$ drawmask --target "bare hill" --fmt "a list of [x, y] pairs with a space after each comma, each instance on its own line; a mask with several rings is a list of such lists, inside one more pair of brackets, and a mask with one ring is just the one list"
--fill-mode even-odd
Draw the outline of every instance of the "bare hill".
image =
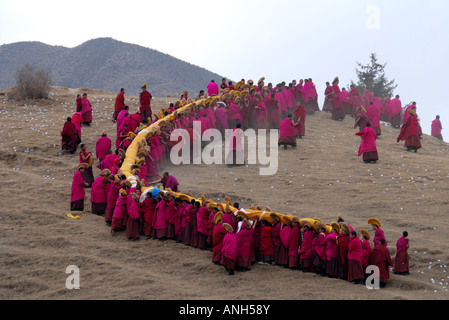
[[[246, 207], [253, 203], [270, 207], [273, 211], [307, 217], [318, 217], [325, 222], [332, 222], [339, 214], [356, 229], [367, 228], [373, 233], [365, 221], [373, 216], [381, 220], [392, 257], [394, 257], [396, 240], [405, 229], [409, 232], [411, 273], [408, 277], [391, 274], [389, 285], [382, 290], [369, 290], [361, 285], [269, 265], [255, 265], [251, 271], [228, 276], [223, 268], [211, 263], [211, 253], [170, 241], [149, 240], [129, 241], [122, 234], [112, 238], [103, 218], [90, 213], [90, 191], [86, 192], [85, 209], [79, 220], [68, 218], [71, 182], [79, 157], [61, 152], [59, 135], [65, 118], [74, 112], [73, 89], [55, 88], [54, 101], [0, 102], [0, 173], [3, 183], [0, 204], [0, 264], [2, 268], [0, 280], [0, 299], [202, 299], [237, 300], [242, 299], [319, 300], [448, 299], [448, 283], [449, 245], [445, 237], [449, 234], [447, 195], [449, 190], [448, 144], [424, 134], [423, 147], [418, 153], [409, 153], [395, 140], [399, 130], [382, 125], [382, 135], [378, 141], [380, 161], [376, 164], [364, 164], [356, 153], [361, 138], [354, 136], [353, 119], [349, 116], [343, 121], [332, 121], [329, 113], [323, 112], [308, 116], [306, 120], [306, 137], [298, 142], [298, 149], [279, 150], [279, 170], [275, 176], [259, 176], [258, 165], [229, 168], [224, 165], [204, 165], [172, 166], [167, 168], [180, 182], [181, 191], [218, 200], [226, 196]], [[89, 94], [93, 107], [93, 126], [83, 129], [83, 139], [90, 152], [104, 129], [114, 141], [115, 124], [111, 122], [112, 104], [116, 94], [91, 90]], [[80, 268], [81, 290], [67, 290], [65, 268], [73, 264]], [[167, 105], [168, 98], [154, 100], [155, 111]], [[128, 105], [134, 106], [133, 97], [128, 97]], [[95, 168], [95, 177], [100, 172]]]
[[129, 95], [137, 95], [143, 82], [147, 82], [149, 91], [155, 96], [162, 97], [169, 95], [179, 95], [181, 91], [187, 89], [192, 97], [202, 89], [213, 79], [217, 82], [221, 81], [222, 76], [155, 50], [132, 44], [122, 42], [109, 38], [98, 38], [86, 42], [74, 48], [47, 45], [39, 42], [20, 42], [0, 46], [0, 88], [7, 89], [15, 85], [14, 75], [17, 68], [28, 64], [51, 71], [55, 86], [75, 88], [90, 88], [114, 92], [118, 92], [123, 86]]

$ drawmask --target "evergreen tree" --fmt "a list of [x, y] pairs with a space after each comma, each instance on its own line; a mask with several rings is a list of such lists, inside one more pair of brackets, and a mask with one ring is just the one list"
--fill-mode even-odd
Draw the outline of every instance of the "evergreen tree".
[[393, 96], [394, 91], [397, 87], [397, 84], [395, 84], [395, 80], [388, 80], [385, 74], [385, 68], [387, 64], [382, 64], [378, 63], [377, 56], [375, 52], [370, 55], [370, 60], [371, 60], [369, 64], [363, 65], [357, 61], [356, 73], [358, 78], [358, 83], [350, 82], [358, 89], [361, 94], [366, 90], [368, 90], [373, 93], [373, 95], [384, 99], [388, 95]]

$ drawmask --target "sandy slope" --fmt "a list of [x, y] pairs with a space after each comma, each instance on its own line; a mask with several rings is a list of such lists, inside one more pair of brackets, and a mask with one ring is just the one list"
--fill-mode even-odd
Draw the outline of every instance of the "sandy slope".
[[[348, 117], [343, 121], [331, 121], [329, 113], [318, 113], [307, 117], [306, 137], [298, 142], [298, 149], [279, 150], [279, 170], [275, 176], [260, 176], [258, 165], [229, 168], [224, 165], [200, 165], [174, 166], [167, 168], [180, 182], [182, 192], [190, 191], [197, 196], [203, 194], [218, 201], [226, 195], [246, 208], [253, 203], [270, 207], [273, 211], [307, 217], [318, 217], [329, 223], [340, 214], [356, 229], [369, 228], [365, 221], [370, 217], [378, 217], [382, 222], [391, 253], [394, 258], [396, 240], [404, 230], [408, 230], [410, 241], [411, 276], [392, 275], [388, 287], [382, 290], [368, 290], [363, 286], [273, 266], [255, 265], [252, 271], [226, 276], [224, 269], [211, 263], [211, 253], [168, 241], [150, 240], [128, 241], [121, 235], [112, 238], [103, 218], [90, 214], [90, 192], [86, 192], [85, 211], [79, 220], [68, 219], [71, 181], [79, 156], [61, 153], [59, 133], [66, 118], [74, 113], [76, 93], [88, 92], [93, 108], [94, 126], [83, 130], [83, 140], [91, 152], [103, 129], [114, 140], [115, 125], [110, 121], [115, 94], [81, 89], [56, 88], [53, 101], [8, 102], [2, 98], [0, 109], [0, 175], [3, 181], [0, 204], [0, 298], [5, 299], [447, 299], [449, 276], [447, 270], [449, 246], [446, 238], [449, 233], [447, 212], [449, 184], [448, 144], [425, 135], [422, 141], [424, 147], [417, 154], [406, 152], [396, 140], [398, 130], [382, 125], [382, 136], [378, 141], [380, 161], [376, 164], [363, 164], [356, 154], [360, 139], [354, 135], [353, 118]], [[81, 290], [69, 290], [65, 288], [66, 268], [69, 264], [80, 267]], [[170, 98], [154, 100], [154, 110], [168, 105]], [[137, 109], [137, 101], [131, 97], [126, 98], [132, 112]]]

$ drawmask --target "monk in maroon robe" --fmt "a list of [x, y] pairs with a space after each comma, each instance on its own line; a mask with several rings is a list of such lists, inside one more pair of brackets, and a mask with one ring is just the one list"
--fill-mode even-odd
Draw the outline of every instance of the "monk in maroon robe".
[[117, 116], [119, 113], [119, 112], [123, 110], [125, 106], [125, 89], [123, 88], [122, 87], [120, 91], [117, 95], [115, 101], [113, 117], [113, 121], [115, 121], [117, 120]]
[[404, 275], [408, 275], [409, 273], [409, 259], [408, 250], [409, 246], [408, 233], [407, 231], [404, 231], [401, 237], [397, 240], [396, 247], [397, 249], [394, 264], [394, 273], [397, 274]]
[[422, 146], [420, 140], [420, 132], [421, 132], [419, 123], [416, 117], [415, 110], [416, 109], [412, 108], [407, 111], [410, 115], [405, 123], [402, 125], [400, 133], [397, 139], [397, 142], [401, 141], [405, 141], [404, 145], [407, 149], [407, 151], [412, 151], [417, 152]]
[[388, 248], [385, 245], [385, 240], [381, 239], [378, 245], [374, 247], [372, 254], [371, 260], [371, 264], [376, 266], [379, 268], [380, 284], [381, 288], [385, 287], [388, 282], [389, 276], [389, 267], [394, 265], [391, 258]]
[[146, 83], [142, 86], [141, 90], [142, 89], [141, 93], [139, 94], [140, 110], [141, 117], [144, 119], [149, 119], [150, 124], [151, 123], [153, 122], [152, 117], [151, 102], [152, 96], [150, 92], [147, 89]]
[[70, 117], [68, 117], [66, 122], [65, 122], [62, 130], [60, 134], [62, 136], [62, 140], [61, 144], [62, 150], [67, 150], [72, 154], [76, 151], [77, 147], [78, 135], [76, 127], [74, 123], [72, 122]]
[[293, 217], [292, 220], [292, 226], [289, 237], [288, 242], [288, 267], [292, 269], [299, 269], [300, 262], [299, 255], [299, 248], [301, 244], [301, 232], [299, 222], [299, 218], [297, 217]]

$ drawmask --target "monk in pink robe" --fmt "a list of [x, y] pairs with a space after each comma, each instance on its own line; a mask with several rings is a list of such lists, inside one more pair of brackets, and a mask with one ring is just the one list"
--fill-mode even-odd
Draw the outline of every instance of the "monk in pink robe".
[[139, 127], [141, 122], [142, 118], [140, 115], [140, 111], [135, 112], [137, 113], [130, 113], [129, 116], [130, 120], [129, 121], [129, 131], [135, 133], [137, 128]]
[[292, 118], [292, 115], [288, 115], [288, 117], [283, 120], [280, 124], [279, 126], [280, 130], [279, 135], [278, 146], [283, 145], [284, 145], [284, 149], [287, 149], [288, 144], [289, 145], [295, 148], [297, 144], [296, 143], [296, 137], [295, 126], [299, 125], [297, 124], [299, 123], [294, 122]]
[[313, 263], [313, 268], [315, 272], [321, 275], [325, 275], [326, 271], [326, 261], [327, 263], [326, 254], [326, 229], [323, 224], [323, 226], [318, 229], [317, 227], [317, 234], [315, 240], [316, 238], [314, 249], [315, 253]]
[[363, 161], [366, 163], [376, 163], [378, 159], [378, 155], [376, 141], [377, 137], [376, 133], [372, 127], [371, 129], [371, 124], [368, 122], [366, 127], [361, 131], [356, 133], [355, 135], [360, 136], [362, 139], [358, 152], [358, 156], [363, 155]]
[[301, 231], [303, 235], [302, 237], [302, 241], [299, 253], [300, 257], [300, 269], [305, 272], [310, 271], [311, 271], [313, 261], [311, 260], [312, 256], [312, 242], [315, 235], [315, 231], [311, 228], [311, 226], [307, 225], [303, 226]]
[[161, 240], [165, 240], [167, 237], [167, 217], [165, 211], [165, 201], [159, 194], [156, 198], [156, 205], [153, 220], [152, 230], [153, 232], [152, 237]]
[[440, 116], [438, 114], [435, 119], [432, 121], [431, 126], [431, 136], [441, 140], [443, 140], [442, 133], [441, 134], [442, 129], [442, 125], [440, 120]]
[[84, 182], [83, 176], [83, 172], [86, 166], [81, 164], [78, 167], [73, 177], [71, 189], [71, 200], [70, 211], [83, 211], [84, 209], [85, 188], [88, 184]]
[[101, 137], [97, 140], [96, 145], [96, 157], [99, 161], [100, 163], [105, 159], [107, 154], [108, 154], [108, 150], [110, 150], [112, 145], [111, 144], [111, 140], [107, 135], [106, 131], [103, 131]]
[[228, 224], [224, 223], [223, 226], [226, 229], [227, 233], [224, 237], [223, 240], [221, 263], [225, 268], [229, 275], [233, 275], [235, 267], [238, 254], [238, 243], [237, 236], [234, 232], [233, 227]]
[[396, 95], [395, 98], [390, 101], [389, 106], [389, 117], [391, 125], [395, 128], [399, 128], [401, 126], [401, 122], [402, 104], [399, 95]]
[[87, 95], [85, 92], [81, 100], [81, 104], [82, 108], [81, 111], [83, 123], [85, 125], [90, 126], [90, 125], [92, 121], [92, 109], [90, 101], [87, 99]]
[[361, 284], [364, 282], [363, 257], [362, 244], [361, 240], [357, 236], [357, 231], [352, 231], [350, 235], [350, 240], [348, 246], [348, 281], [357, 284]]
[[111, 233], [113, 234], [117, 232], [125, 230], [127, 222], [127, 215], [128, 215], [127, 211], [128, 195], [124, 187], [123, 190], [120, 190], [119, 195], [117, 199], [114, 211], [112, 218], [111, 227]]
[[397, 240], [396, 245], [396, 250], [397, 248], [394, 264], [394, 273], [397, 274], [404, 275], [408, 275], [409, 273], [409, 259], [408, 250], [409, 246], [408, 233], [407, 231], [404, 231], [401, 237]]
[[280, 234], [282, 225], [279, 218], [275, 215], [271, 217], [273, 218], [272, 234], [274, 249], [274, 262], [275, 264], [279, 264], [279, 254], [280, 250], [281, 242]]
[[125, 106], [123, 110], [118, 113], [116, 121], [117, 121], [116, 123], [117, 127], [117, 131], [121, 128], [121, 124], [123, 120], [125, 117], [125, 115], [129, 113], [129, 107], [127, 106]]
[[334, 227], [331, 233], [325, 236], [326, 246], [326, 275], [331, 278], [337, 278], [340, 273], [340, 260], [338, 242], [337, 244], [338, 232]]
[[375, 131], [377, 136], [380, 136], [381, 134], [380, 121], [380, 112], [378, 108], [374, 103], [375, 102], [371, 102], [367, 110], [367, 115], [370, 120], [371, 126], [374, 130]]
[[[102, 171], [101, 175], [96, 178], [92, 184], [91, 191], [92, 213], [97, 215], [104, 216], [106, 211], [107, 204], [107, 200], [109, 189], [111, 185], [111, 181], [108, 177], [110, 173], [108, 169]], [[104, 175], [103, 172], [107, 172]]]

